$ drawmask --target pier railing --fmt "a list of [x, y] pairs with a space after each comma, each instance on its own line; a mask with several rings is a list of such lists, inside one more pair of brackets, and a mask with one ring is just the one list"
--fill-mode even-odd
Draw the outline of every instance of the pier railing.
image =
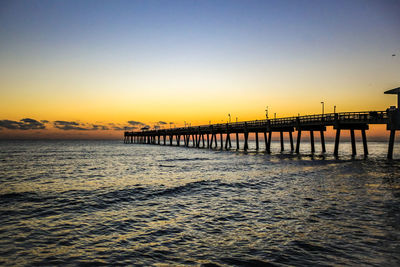
[[[388, 122], [388, 111], [365, 111], [363, 112], [352, 112], [332, 113], [309, 115], [293, 117], [289, 117], [270, 119], [246, 121], [240, 122], [222, 123], [206, 125], [184, 127], [180, 127], [168, 129], [146, 130], [146, 134], [173, 134], [177, 132], [193, 132], [209, 130], [216, 131], [226, 131], [227, 128], [232, 131], [239, 129], [267, 128], [295, 127], [309, 125], [332, 126], [336, 124], [356, 123], [375, 124], [384, 124]], [[142, 133], [145, 131], [134, 131], [129, 133]]]

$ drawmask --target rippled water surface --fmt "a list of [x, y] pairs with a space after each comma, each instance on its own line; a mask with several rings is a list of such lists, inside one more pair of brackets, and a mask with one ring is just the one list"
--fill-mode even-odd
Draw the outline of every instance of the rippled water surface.
[[[389, 161], [385, 159], [387, 143], [369, 143], [370, 155], [366, 160], [361, 156], [352, 159], [349, 155], [349, 144], [341, 144], [342, 154], [339, 159], [317, 153], [313, 156], [307, 155], [308, 147], [304, 144], [302, 156], [278, 153], [278, 143], [273, 144], [274, 153], [270, 156], [260, 152], [226, 151], [150, 145], [128, 145], [118, 141], [0, 141], [0, 265], [62, 265], [66, 264], [123, 265], [155, 265], [159, 264], [190, 265], [214, 264], [223, 266], [286, 265], [358, 265], [395, 266], [400, 264], [400, 160]], [[332, 144], [328, 144], [328, 151], [332, 151]]]

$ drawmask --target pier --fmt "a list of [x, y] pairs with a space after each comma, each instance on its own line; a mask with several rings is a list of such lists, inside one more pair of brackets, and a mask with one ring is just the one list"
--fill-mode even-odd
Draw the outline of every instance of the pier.
[[[361, 133], [364, 155], [368, 155], [367, 137], [366, 132], [371, 124], [386, 124], [390, 134], [387, 157], [389, 159], [393, 159], [393, 150], [396, 130], [400, 130], [400, 112], [399, 107], [391, 107], [384, 111], [347, 112], [320, 114], [301, 116], [249, 121], [195, 126], [153, 130], [135, 131], [126, 131], [124, 134], [124, 143], [139, 144], [175, 145], [180, 146], [211, 149], [218, 148], [227, 150], [232, 149], [231, 135], [235, 135], [236, 145], [235, 149], [240, 149], [247, 150], [249, 138], [251, 134], [255, 136], [256, 150], [259, 150], [259, 134], [263, 135], [267, 154], [271, 152], [271, 140], [273, 134], [279, 134], [281, 151], [285, 151], [284, 142], [284, 135], [288, 135], [290, 143], [290, 152], [300, 153], [301, 137], [303, 132], [309, 132], [311, 153], [315, 153], [315, 148], [314, 133], [319, 133], [322, 152], [326, 153], [325, 142], [325, 135], [326, 127], [331, 126], [336, 131], [334, 149], [334, 155], [338, 156], [339, 152], [340, 138], [342, 131], [350, 131], [352, 155], [356, 155], [356, 150], [355, 131], [360, 131]], [[397, 94], [400, 105], [400, 87], [384, 92], [387, 94]], [[293, 131], [297, 131], [297, 135], [296, 144], [294, 144], [293, 135]], [[240, 144], [240, 136], [243, 136], [242, 140], [243, 144]]]

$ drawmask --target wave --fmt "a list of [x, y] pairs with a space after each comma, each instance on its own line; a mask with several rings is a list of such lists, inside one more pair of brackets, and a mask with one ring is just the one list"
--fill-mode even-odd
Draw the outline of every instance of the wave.
[[181, 161], [203, 161], [212, 160], [209, 158], [203, 158], [197, 157], [195, 158], [181, 158], [167, 159], [159, 160], [162, 161], [168, 162]]
[[43, 202], [54, 199], [56, 197], [50, 196], [44, 196], [40, 194], [35, 192], [31, 192], [27, 191], [28, 192], [12, 192], [8, 193], [0, 194], [0, 202], [1, 204], [5, 204], [15, 202]]

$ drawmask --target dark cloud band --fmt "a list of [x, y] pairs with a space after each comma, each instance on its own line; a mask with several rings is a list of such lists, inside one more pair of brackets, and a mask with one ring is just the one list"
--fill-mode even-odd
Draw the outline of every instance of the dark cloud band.
[[50, 124], [55, 128], [60, 130], [67, 131], [73, 130], [76, 131], [104, 131], [109, 130], [126, 131], [130, 131], [138, 129], [147, 129], [151, 128], [146, 124], [138, 121], [129, 121], [125, 124], [106, 123], [106, 125], [98, 124], [83, 123], [78, 121], [68, 121], [58, 120], [50, 122], [47, 120], [42, 120], [38, 121], [34, 119], [28, 118], [24, 118], [19, 121], [9, 120], [0, 120], [0, 130], [4, 129], [13, 130], [35, 130], [46, 129], [46, 124]]
[[54, 127], [61, 130], [78, 130], [83, 131], [90, 130], [84, 127], [84, 125], [77, 122], [71, 121], [54, 121], [53, 124]]
[[19, 121], [7, 120], [0, 120], [0, 128], [4, 128], [14, 130], [24, 130], [41, 129], [45, 129], [46, 127], [44, 123], [33, 119], [28, 118], [24, 118]]
[[129, 124], [133, 126], [144, 126], [145, 124], [141, 122], [137, 121], [136, 121], [130, 120], [132, 121], [128, 121], [128, 125]]
[[110, 130], [110, 128], [108, 126], [96, 124], [88, 124], [72, 121], [54, 121], [53, 124], [54, 127], [58, 129], [67, 131], [70, 130], [87, 131], [89, 131], [94, 130], [92, 131], [101, 130]]

